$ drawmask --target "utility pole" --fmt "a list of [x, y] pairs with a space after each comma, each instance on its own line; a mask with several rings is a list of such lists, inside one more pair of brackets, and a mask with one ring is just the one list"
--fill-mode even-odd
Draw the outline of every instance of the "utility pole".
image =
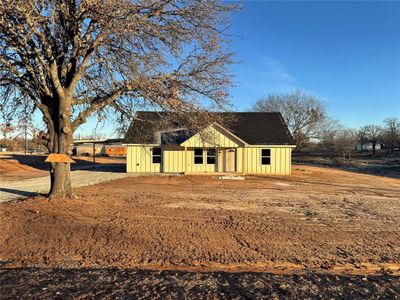
[[25, 156], [27, 153], [27, 129], [26, 120], [25, 118], [24, 133], [24, 142]]
[[95, 142], [93, 142], [93, 163], [95, 163], [95, 159], [96, 151], [95, 146]]

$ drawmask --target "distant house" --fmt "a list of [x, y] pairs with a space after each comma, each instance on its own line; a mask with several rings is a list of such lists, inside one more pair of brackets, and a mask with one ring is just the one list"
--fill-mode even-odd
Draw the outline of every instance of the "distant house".
[[[373, 149], [373, 144], [369, 142], [363, 144], [359, 143], [356, 144], [356, 150], [359, 151], [372, 151]], [[381, 143], [377, 143], [375, 148], [376, 150], [380, 150], [382, 145]]]
[[[245, 112], [229, 113], [234, 120], [223, 126], [215, 122], [207, 126], [202, 130], [198, 132], [185, 128], [176, 123], [163, 130], [157, 129], [157, 122], [161, 122], [163, 113], [149, 112], [137, 112], [136, 117], [126, 135], [125, 140], [127, 148], [127, 172], [144, 173], [183, 173], [187, 174], [202, 173], [228, 173], [251, 174], [276, 174], [287, 175], [291, 174], [291, 158], [292, 150], [295, 146], [293, 139], [280, 113], [250, 113]], [[220, 116], [225, 113], [214, 113]]]

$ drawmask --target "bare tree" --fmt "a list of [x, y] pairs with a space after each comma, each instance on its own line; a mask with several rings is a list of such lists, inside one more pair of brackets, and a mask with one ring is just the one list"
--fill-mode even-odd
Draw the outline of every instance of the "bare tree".
[[265, 111], [269, 112], [276, 111], [281, 113], [285, 121], [295, 140], [298, 149], [300, 149], [311, 139], [316, 138], [314, 139], [320, 138], [327, 121], [328, 121], [324, 104], [318, 98], [299, 89], [298, 89], [289, 94], [271, 95], [264, 99], [257, 100], [252, 109], [255, 111]]
[[380, 126], [374, 125], [366, 125], [363, 130], [365, 130], [365, 131], [367, 135], [367, 139], [372, 145], [373, 153], [375, 156], [376, 152], [376, 145], [378, 142], [382, 137], [382, 129]]
[[400, 120], [397, 118], [388, 118], [384, 120], [385, 127], [384, 125], [383, 132], [383, 138], [385, 141], [388, 147], [388, 154], [389, 152], [393, 153], [395, 144], [400, 140]]
[[341, 157], [345, 158], [347, 154], [349, 159], [351, 154], [354, 149], [354, 146], [357, 140], [357, 135], [353, 130], [344, 128], [339, 125], [331, 127], [330, 129], [324, 131], [321, 141], [323, 146], [329, 151], [334, 159], [341, 158]]
[[360, 148], [361, 152], [364, 150], [363, 147], [366, 142], [368, 142], [368, 135], [367, 130], [364, 125], [364, 127], [361, 127], [357, 132], [357, 141], [360, 145]]
[[[48, 129], [37, 138], [49, 149], [50, 153], [71, 154], [73, 132], [92, 115], [114, 113], [121, 118], [120, 123], [140, 105], [150, 107], [156, 110], [172, 111], [184, 116], [191, 111], [203, 111], [202, 105], [207, 102], [209, 107], [223, 107], [227, 102], [227, 88], [232, 82], [226, 66], [232, 62], [232, 55], [224, 50], [228, 37], [224, 32], [227, 26], [226, 15], [236, 6], [213, 0], [135, 0], [0, 0], [0, 95], [2, 110], [15, 111], [21, 106], [21, 97], [28, 97], [30, 111], [39, 110]], [[51, 163], [51, 196], [71, 197], [70, 165], [63, 163]]]

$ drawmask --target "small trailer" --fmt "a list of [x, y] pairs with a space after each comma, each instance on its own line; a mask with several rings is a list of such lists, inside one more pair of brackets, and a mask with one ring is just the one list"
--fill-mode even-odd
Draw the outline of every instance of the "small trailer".
[[127, 152], [127, 150], [126, 146], [120, 145], [106, 145], [105, 148], [105, 154], [108, 156], [126, 156]]

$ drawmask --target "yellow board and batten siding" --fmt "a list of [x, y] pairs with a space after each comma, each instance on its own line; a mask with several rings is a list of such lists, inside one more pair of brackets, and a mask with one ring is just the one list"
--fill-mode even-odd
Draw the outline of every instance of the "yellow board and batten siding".
[[145, 145], [127, 145], [127, 172], [140, 173], [161, 173], [161, 164], [156, 164], [152, 163], [152, 153], [151, 149], [156, 146]]
[[[207, 164], [207, 148], [214, 148], [218, 149], [223, 148], [235, 148], [239, 147], [241, 143], [233, 137], [226, 133], [217, 126], [213, 125], [209, 125], [202, 133], [198, 133], [193, 136], [181, 144], [182, 146], [187, 147], [187, 164], [186, 173], [213, 173], [218, 172], [218, 160], [216, 164]], [[203, 148], [203, 164], [194, 164], [194, 148]], [[215, 154], [218, 156], [218, 153]]]
[[[169, 173], [179, 173], [184, 172], [184, 154], [183, 147], [179, 147], [155, 145], [127, 145], [127, 172], [140, 173], [158, 173], [162, 172]], [[162, 164], [152, 162], [152, 148], [157, 148], [162, 147]]]
[[186, 172], [189, 173], [213, 173], [218, 172], [216, 164], [207, 164], [207, 152], [205, 147], [203, 150], [203, 164], [194, 164], [194, 148], [189, 148], [187, 154], [187, 168]]
[[232, 136], [230, 136], [226, 133], [221, 130], [218, 126], [211, 125], [205, 129], [204, 129], [202, 133], [198, 133], [193, 136], [181, 144], [181, 145], [185, 147], [200, 148], [235, 148], [244, 144], [237, 140]]
[[[219, 159], [218, 150], [235, 148], [236, 166], [236, 172], [248, 174], [268, 174], [291, 175], [291, 154], [294, 146], [288, 145], [246, 145], [234, 136], [227, 133], [222, 129], [217, 126], [211, 125], [205, 129], [203, 133], [194, 135], [179, 146], [163, 145], [127, 145], [127, 172], [144, 173], [207, 173], [221, 172], [223, 162]], [[162, 147], [162, 164], [152, 163], [152, 147]], [[216, 165], [212, 164], [207, 164], [207, 148], [216, 148], [217, 161]], [[271, 149], [270, 165], [261, 165], [261, 149]], [[203, 164], [194, 164], [194, 148], [203, 148]], [[185, 157], [185, 147], [187, 152]]]
[[163, 172], [167, 173], [181, 173], [185, 172], [184, 159], [184, 148], [179, 146], [164, 146], [162, 150], [162, 160], [164, 164]]
[[[291, 175], [291, 153], [293, 147], [287, 146], [263, 145], [258, 146], [252, 146], [244, 148], [238, 148], [236, 158], [237, 156], [237, 169], [239, 173], [254, 174], [266, 174]], [[271, 154], [270, 158], [271, 162], [270, 165], [261, 165], [261, 153], [262, 149], [271, 149]], [[243, 159], [245, 161], [244, 170], [243, 167]], [[242, 155], [244, 150], [244, 156]]]

